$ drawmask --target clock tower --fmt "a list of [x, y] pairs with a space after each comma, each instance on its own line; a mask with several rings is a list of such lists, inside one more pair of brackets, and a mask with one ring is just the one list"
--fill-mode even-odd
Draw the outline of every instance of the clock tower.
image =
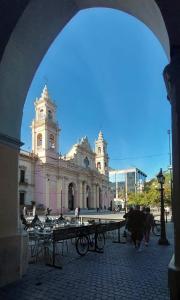
[[60, 130], [55, 116], [56, 110], [56, 106], [51, 99], [48, 92], [47, 86], [45, 84], [41, 97], [34, 102], [35, 110], [35, 118], [32, 122], [32, 151], [39, 156], [39, 157], [43, 162], [47, 162], [49, 160], [53, 159], [57, 159], [59, 155], [58, 154], [59, 147], [58, 143], [59, 133]]
[[96, 161], [96, 166], [99, 172], [104, 175], [107, 176], [109, 175], [109, 171], [108, 162], [109, 158], [107, 152], [107, 143], [104, 139], [102, 132], [100, 130], [98, 137], [99, 138], [95, 141], [95, 145]]

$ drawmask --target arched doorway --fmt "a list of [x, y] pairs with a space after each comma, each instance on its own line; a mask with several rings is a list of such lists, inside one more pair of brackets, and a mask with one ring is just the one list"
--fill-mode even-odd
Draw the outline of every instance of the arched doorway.
[[70, 210], [74, 210], [75, 206], [75, 187], [73, 183], [70, 183], [68, 186], [68, 209]]

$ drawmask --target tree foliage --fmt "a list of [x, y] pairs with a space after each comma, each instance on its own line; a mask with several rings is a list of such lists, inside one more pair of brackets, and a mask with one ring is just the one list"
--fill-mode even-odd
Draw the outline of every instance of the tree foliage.
[[[135, 193], [129, 193], [128, 196], [128, 205], [135, 205], [137, 204], [143, 206], [160, 206], [160, 193], [159, 189], [160, 187], [156, 177], [145, 183], [144, 190], [143, 192], [134, 194]], [[169, 171], [167, 171], [162, 174], [165, 176], [164, 193], [164, 198], [165, 206], [170, 205], [171, 205], [171, 182], [170, 175]]]

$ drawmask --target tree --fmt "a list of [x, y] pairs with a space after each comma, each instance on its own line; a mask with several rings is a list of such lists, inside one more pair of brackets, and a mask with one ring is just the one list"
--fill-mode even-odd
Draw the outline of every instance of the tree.
[[[157, 178], [156, 177], [145, 183], [144, 190], [143, 192], [139, 193], [129, 193], [128, 196], [128, 205], [132, 205], [151, 206], [160, 206], [160, 200], [159, 185], [157, 181]], [[171, 205], [171, 182], [170, 175], [169, 171], [166, 171], [162, 174], [165, 176], [164, 193], [164, 197], [165, 205]]]

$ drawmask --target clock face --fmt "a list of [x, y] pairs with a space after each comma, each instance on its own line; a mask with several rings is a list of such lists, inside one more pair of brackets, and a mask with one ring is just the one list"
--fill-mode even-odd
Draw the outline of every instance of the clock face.
[[88, 168], [89, 166], [89, 161], [87, 157], [84, 159], [84, 161], [85, 167]]

